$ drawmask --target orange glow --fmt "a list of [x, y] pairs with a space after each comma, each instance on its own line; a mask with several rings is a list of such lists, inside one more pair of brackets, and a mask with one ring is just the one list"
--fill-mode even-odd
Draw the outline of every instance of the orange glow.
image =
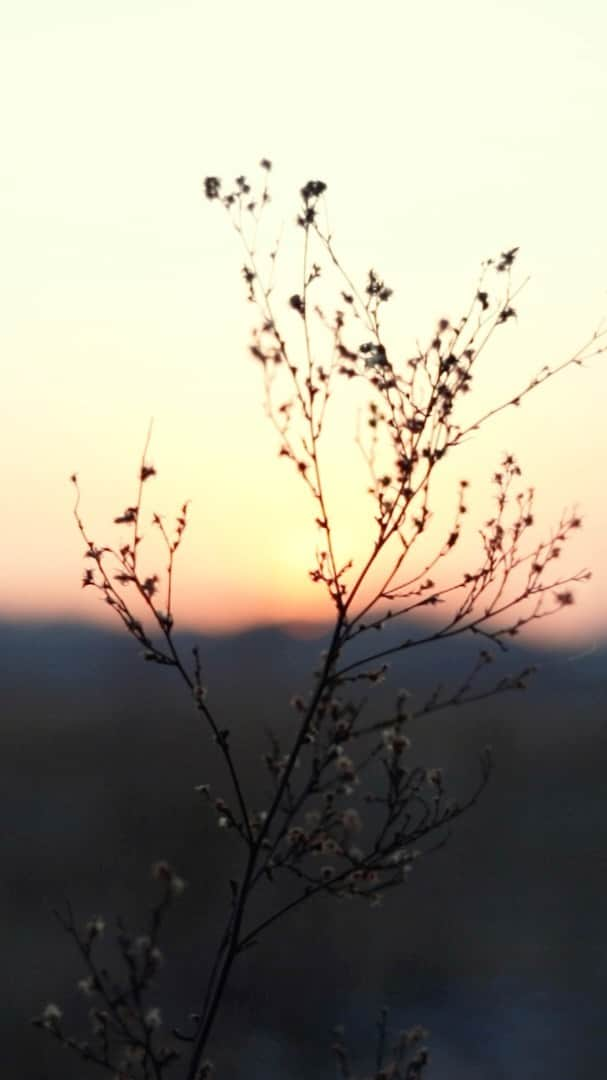
[[[3, 466], [1, 616], [64, 615], [103, 620], [107, 614], [92, 591], [80, 589], [82, 544], [74, 525], [69, 474], [79, 472], [84, 520], [98, 544], [119, 540], [112, 520], [131, 500], [149, 417], [156, 419], [150, 456], [159, 473], [146, 492], [146, 510], [172, 515], [191, 498], [191, 520], [176, 569], [176, 615], [180, 623], [220, 631], [261, 622], [307, 624], [331, 618], [331, 603], [307, 574], [314, 564], [315, 508], [290, 463], [278, 459], [277, 436], [263, 414], [261, 372], [246, 350], [253, 311], [244, 300], [237, 238], [199, 190], [204, 174], [252, 171], [262, 153], [276, 158], [274, 224], [259, 242], [266, 252], [283, 226], [283, 291], [296, 291], [301, 234], [292, 226], [300, 183], [316, 174], [327, 180], [330, 218], [343, 263], [359, 281], [373, 264], [396, 291], [385, 322], [393, 351], [404, 359], [443, 314], [455, 316], [474, 291], [479, 261], [518, 242], [522, 250], [520, 273], [534, 276], [516, 305], [520, 316], [486, 354], [474, 393], [479, 410], [519, 389], [544, 363], [556, 364], [577, 350], [605, 312], [604, 145], [594, 131], [598, 105], [607, 91], [603, 49], [607, 20], [604, 4], [586, 3], [584, 24], [564, 1], [512, 8], [506, 21], [496, 0], [444, 4], [438, 26], [432, 10], [378, 0], [371, 26], [366, 9], [311, 0], [296, 42], [285, 5], [268, 0], [261, 20], [252, 5], [215, 6], [211, 24], [204, 5], [111, 0], [97, 11], [63, 0], [49, 8], [39, 1], [9, 13], [0, 55], [0, 89], [13, 106], [3, 131], [0, 349], [3, 368], [0, 435]], [[605, 499], [607, 364], [602, 356], [581, 369], [569, 370], [469, 442], [437, 488], [433, 507], [438, 523], [450, 521], [457, 478], [464, 474], [473, 483], [467, 536], [453, 556], [453, 574], [474, 558], [476, 531], [490, 510], [490, 477], [505, 450], [515, 452], [537, 494], [538, 536], [567, 508], [577, 503], [585, 525], [563, 557], [563, 570], [591, 567], [593, 581], [576, 591], [576, 604], [534, 630], [539, 636], [591, 640], [607, 632], [607, 503]], [[373, 512], [363, 463], [354, 442], [355, 400], [347, 392], [333, 410], [324, 461], [340, 561], [368, 553]], [[284, 325], [296, 335], [296, 317], [285, 308]], [[150, 567], [164, 557], [151, 540]]]

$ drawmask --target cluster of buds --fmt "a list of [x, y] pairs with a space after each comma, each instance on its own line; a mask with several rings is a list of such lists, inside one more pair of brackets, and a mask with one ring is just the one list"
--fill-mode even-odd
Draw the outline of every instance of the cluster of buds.
[[[430, 1056], [426, 1044], [430, 1033], [421, 1024], [400, 1032], [389, 1049], [388, 1042], [387, 1022], [388, 1014], [386, 1008], [381, 1011], [377, 1027], [377, 1044], [374, 1056], [376, 1064], [373, 1071], [365, 1076], [363, 1080], [421, 1080], [430, 1061]], [[346, 1080], [354, 1075], [344, 1035], [344, 1027], [336, 1027], [334, 1031], [333, 1053], [336, 1059], [339, 1077]]]
[[383, 729], [382, 734], [384, 743], [388, 751], [395, 756], [399, 756], [405, 751], [410, 749], [411, 745], [411, 740], [402, 731], [399, 726], [395, 725]]
[[163, 961], [158, 936], [164, 917], [174, 898], [181, 896], [186, 884], [167, 861], [160, 860], [152, 865], [152, 878], [164, 886], [163, 895], [152, 910], [149, 933], [130, 935], [119, 918], [115, 940], [124, 970], [124, 976], [111, 974], [102, 954], [107, 948], [100, 943], [106, 932], [106, 923], [99, 915], [89, 919], [82, 930], [78, 927], [68, 903], [66, 916], [56, 913], [64, 928], [73, 939], [88, 970], [86, 975], [78, 980], [77, 988], [90, 1003], [88, 1014], [89, 1039], [81, 1040], [65, 1034], [62, 1024], [62, 1009], [50, 1002], [32, 1023], [48, 1030], [62, 1045], [77, 1052], [83, 1060], [93, 1062], [121, 1077], [162, 1076], [162, 1069], [178, 1059], [179, 1052], [166, 1037], [162, 1037], [163, 1018], [160, 1006], [145, 1001]]

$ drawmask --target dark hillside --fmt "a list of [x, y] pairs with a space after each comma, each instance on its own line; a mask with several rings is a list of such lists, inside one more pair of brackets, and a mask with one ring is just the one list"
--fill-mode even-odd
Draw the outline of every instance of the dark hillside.
[[[282, 924], [242, 960], [217, 1042], [230, 1048], [220, 1070], [221, 1080], [255, 1077], [305, 1080], [334, 1074], [328, 1047], [332, 1022], [348, 1025], [355, 1045], [372, 1047], [376, 1007], [387, 1002], [397, 1027], [419, 1022], [432, 1029], [433, 1080], [508, 1080], [515, 1075], [553, 1080], [601, 1074], [607, 1054], [604, 1008], [607, 968], [604, 900], [607, 890], [607, 651], [528, 653], [519, 647], [500, 662], [499, 673], [514, 672], [534, 661], [541, 669], [529, 689], [418, 721], [411, 733], [419, 761], [444, 767], [451, 782], [463, 793], [476, 776], [478, 754], [487, 742], [494, 747], [497, 768], [482, 803], [456, 826], [446, 848], [419, 865], [406, 889], [387, 895], [382, 908], [370, 912], [354, 903], [319, 903]], [[87, 1009], [74, 987], [82, 972], [50, 910], [67, 895], [83, 919], [120, 912], [135, 924], [153, 890], [148, 871], [152, 861], [166, 856], [191, 884], [168, 929], [159, 1001], [172, 1003], [174, 1022], [196, 1004], [203, 967], [224, 909], [226, 875], [237, 868], [235, 845], [219, 833], [193, 785], [209, 781], [220, 795], [226, 790], [209, 741], [174, 674], [142, 662], [133, 643], [120, 635], [73, 623], [0, 623], [3, 829], [0, 935], [7, 993], [0, 1019], [5, 1075], [25, 1080], [82, 1080], [78, 1063], [27, 1024], [48, 999], [62, 1003], [74, 1028]], [[228, 637], [199, 639], [210, 699], [231, 728], [247, 780], [253, 785], [268, 725], [279, 729], [293, 722], [288, 698], [305, 690], [324, 641], [298, 640], [277, 629], [262, 629]], [[470, 665], [475, 650], [459, 642], [414, 650], [394, 667], [367, 707], [380, 712], [391, 689], [405, 685], [421, 696], [438, 678], [457, 681]]]

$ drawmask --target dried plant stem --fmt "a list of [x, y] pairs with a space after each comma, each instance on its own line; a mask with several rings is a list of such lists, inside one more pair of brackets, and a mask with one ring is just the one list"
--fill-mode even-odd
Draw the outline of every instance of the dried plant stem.
[[[604, 351], [604, 331], [597, 331], [579, 352], [553, 368], [543, 367], [521, 390], [461, 427], [456, 418], [459, 401], [471, 388], [477, 360], [498, 328], [516, 318], [511, 272], [517, 247], [485, 263], [472, 302], [459, 320], [440, 319], [428, 345], [407, 360], [394, 360], [382, 336], [382, 311], [393, 292], [372, 268], [362, 291], [342, 268], [329, 228], [318, 223], [326, 185], [314, 179], [302, 187], [297, 225], [303, 232], [299, 290], [286, 301], [291, 316], [300, 321], [299, 349], [290, 347], [278, 323], [275, 279], [277, 248], [272, 251], [266, 278], [257, 250], [259, 229], [269, 198], [270, 161], [262, 160], [263, 184], [257, 197], [243, 175], [227, 195], [216, 176], [205, 179], [205, 194], [225, 208], [244, 248], [247, 296], [258, 312], [250, 353], [262, 367], [266, 412], [280, 438], [279, 454], [292, 462], [313, 500], [320, 543], [310, 578], [325, 589], [334, 615], [330, 638], [306, 696], [292, 699], [297, 718], [284, 749], [277, 733], [268, 730], [269, 751], [263, 756], [271, 788], [265, 808], [254, 807], [231, 736], [208, 704], [197, 647], [186, 660], [174, 635], [173, 574], [187, 521], [188, 503], [181, 505], [173, 534], [157, 512], [151, 517], [167, 551], [166, 580], [141, 572], [142, 510], [146, 484], [157, 472], [148, 461], [151, 424], [140, 462], [135, 501], [113, 520], [128, 533], [120, 545], [97, 547], [83, 525], [77, 476], [74, 516], [86, 549], [83, 585], [97, 591], [139, 646], [146, 661], [174, 668], [209, 731], [230, 784], [228, 798], [211, 796], [209, 784], [198, 785], [222, 829], [234, 832], [243, 848], [240, 880], [231, 880], [226, 922], [189, 1024], [170, 1028], [175, 1043], [162, 1042], [160, 1009], [146, 1003], [159, 964], [158, 938], [165, 914], [186, 885], [166, 861], [155, 864], [152, 875], [165, 888], [144, 936], [133, 940], [119, 919], [117, 941], [123, 974], [110, 977], [95, 953], [105, 923], [96, 918], [79, 931], [71, 907], [61, 923], [78, 948], [87, 972], [81, 990], [93, 996], [92, 1041], [80, 1042], [64, 1034], [61, 1009], [51, 1002], [34, 1022], [67, 1047], [122, 1080], [162, 1080], [178, 1061], [184, 1080], [206, 1080], [212, 1067], [205, 1058], [235, 963], [272, 926], [318, 896], [351, 897], [375, 906], [387, 890], [403, 885], [417, 860], [443, 847], [454, 821], [475, 805], [489, 780], [492, 764], [488, 747], [480, 756], [480, 776], [463, 799], [447, 798], [442, 768], [424, 766], [412, 757], [409, 731], [417, 719], [525, 688], [533, 668], [488, 680], [485, 669], [521, 629], [574, 603], [570, 585], [588, 580], [589, 573], [554, 574], [551, 565], [581, 521], [576, 512], [564, 513], [549, 536], [532, 542], [534, 491], [521, 487], [521, 470], [513, 454], [505, 454], [493, 476], [494, 514], [480, 529], [479, 559], [455, 579], [439, 580], [444, 562], [459, 541], [468, 507], [468, 480], [460, 479], [453, 512], [441, 540], [424, 553], [421, 570], [406, 562], [428, 536], [434, 478], [443, 460], [473, 432], [564, 370]], [[338, 381], [361, 380], [367, 393], [367, 444], [359, 423], [356, 440], [368, 471], [375, 511], [372, 542], [355, 571], [352, 558], [341, 564], [324, 476], [322, 441], [328, 403]], [[484, 647], [448, 689], [439, 681], [426, 698], [409, 706], [407, 690], [365, 720], [369, 696], [359, 696], [361, 682], [370, 692], [386, 675], [389, 657], [466, 635], [480, 639]], [[428, 1062], [424, 1029], [410, 1029], [390, 1050], [385, 1012], [379, 1018], [374, 1080], [419, 1080]], [[358, 659], [348, 650], [360, 636], [419, 610], [449, 604], [445, 617], [389, 646], [371, 649]], [[331, 320], [314, 300], [325, 268], [338, 278], [341, 292]], [[250, 902], [278, 879], [289, 883], [290, 896], [265, 901], [252, 926]], [[353, 1076], [347, 1051], [341, 1036], [333, 1045], [340, 1077]], [[390, 548], [392, 562], [366, 600], [362, 590]], [[321, 364], [318, 354], [329, 333], [329, 358]], [[361, 326], [371, 340], [357, 341]]]

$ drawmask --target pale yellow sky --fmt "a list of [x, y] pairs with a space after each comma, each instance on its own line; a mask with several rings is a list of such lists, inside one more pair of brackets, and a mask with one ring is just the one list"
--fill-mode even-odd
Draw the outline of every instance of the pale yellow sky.
[[[606, 8], [601, 2], [388, 2], [231, 3], [225, 4], [108, 0], [102, 7], [81, 0], [24, 1], [3, 11], [0, 30], [0, 139], [1, 452], [3, 476], [0, 614], [61, 613], [90, 618], [100, 613], [93, 594], [79, 589], [82, 545], [72, 524], [69, 473], [79, 471], [84, 514], [99, 542], [110, 539], [108, 521], [132, 499], [132, 482], [150, 416], [156, 419], [151, 457], [159, 471], [149, 509], [176, 510], [185, 497], [192, 498], [192, 518], [180, 565], [177, 613], [206, 628], [329, 613], [321, 593], [307, 581], [315, 543], [310, 502], [286, 463], [277, 461], [275, 437], [263, 413], [259, 372], [246, 353], [251, 315], [239, 280], [240, 252], [227, 224], [201, 196], [201, 178], [252, 170], [262, 154], [273, 159], [276, 222], [285, 221], [284, 250], [293, 252], [300, 238], [291, 226], [299, 185], [312, 176], [327, 181], [331, 221], [345, 264], [360, 278], [374, 264], [396, 289], [389, 326], [393, 346], [405, 354], [445, 314], [456, 314], [473, 289], [481, 259], [521, 244], [520, 272], [532, 278], [519, 303], [520, 318], [487, 359], [478, 389], [480, 403], [514, 390], [543, 363], [558, 363], [581, 344], [607, 312], [607, 161], [603, 133], [607, 105]], [[565, 565], [592, 567], [594, 579], [547, 632], [578, 638], [604, 635], [607, 625], [607, 506], [605, 501], [607, 361], [600, 357], [583, 370], [571, 370], [467, 447], [464, 472], [478, 480], [479, 498], [502, 451], [514, 449], [538, 491], [538, 518], [545, 526], [566, 506], [578, 504], [586, 522]], [[334, 492], [346, 559], [351, 535], [363, 552], [365, 512], [356, 494], [366, 480], [350, 438], [348, 402], [335, 413]], [[436, 511], [449, 505], [446, 485]]]

